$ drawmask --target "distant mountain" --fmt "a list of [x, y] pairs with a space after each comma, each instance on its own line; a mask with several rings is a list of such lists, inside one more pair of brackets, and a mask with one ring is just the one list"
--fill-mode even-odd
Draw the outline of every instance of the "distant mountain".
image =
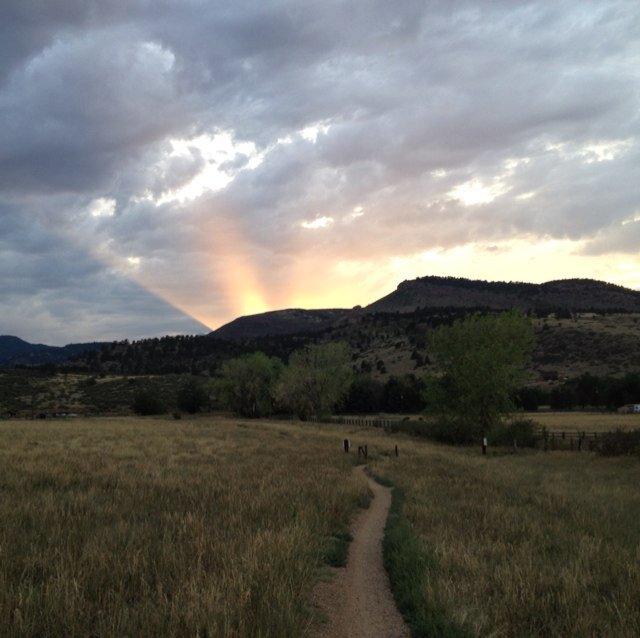
[[509, 282], [491, 282], [449, 277], [434, 277], [430, 276], [402, 282], [395, 291], [366, 307], [365, 312], [407, 313], [425, 308], [456, 307], [463, 308], [484, 307], [497, 310], [513, 308], [528, 310], [558, 309], [573, 312], [616, 310], [640, 313], [640, 292], [612, 284], [588, 279], [570, 279], [553, 281], [541, 284]]
[[[226, 360], [258, 350], [286, 361], [291, 353], [310, 343], [343, 340], [352, 348], [354, 369], [384, 379], [386, 375], [423, 374], [432, 366], [427, 334], [437, 326], [465, 317], [468, 313], [486, 309], [498, 311], [511, 308], [530, 310], [537, 341], [532, 363], [532, 376], [554, 373], [559, 378], [577, 376], [585, 372], [603, 375], [640, 371], [640, 292], [593, 280], [573, 279], [537, 284], [476, 281], [456, 278], [426, 277], [401, 283], [394, 292], [365, 308], [316, 310], [289, 309], [238, 318], [206, 336], [170, 336], [131, 342], [115, 342], [97, 351], [89, 352], [63, 364], [65, 368], [101, 374], [151, 374], [184, 373], [215, 375]], [[12, 362], [33, 363], [36, 357], [16, 353], [23, 345], [17, 339], [13, 344]], [[66, 347], [85, 348], [91, 344]]]
[[56, 364], [65, 361], [69, 358], [85, 351], [100, 349], [105, 343], [98, 342], [75, 344], [70, 344], [62, 347], [50, 346], [42, 344], [32, 344], [14, 336], [0, 336], [0, 367], [6, 368], [21, 365], [33, 366], [51, 363]]
[[580, 312], [614, 310], [629, 312], [640, 312], [640, 292], [605, 282], [588, 279], [570, 279], [553, 281], [541, 284], [510, 282], [492, 282], [459, 278], [430, 276], [402, 282], [395, 291], [364, 308], [355, 310], [338, 309], [316, 310], [292, 309], [267, 312], [238, 318], [210, 333], [213, 337], [230, 340], [299, 334], [316, 334], [340, 325], [347, 319], [356, 320], [357, 316], [373, 313], [411, 313], [428, 308], [486, 308], [496, 310], [518, 308], [523, 310]]
[[351, 311], [343, 309], [306, 310], [302, 309], [287, 309], [246, 316], [238, 318], [212, 332], [210, 336], [222, 339], [235, 339], [285, 335], [322, 332], [349, 315]]

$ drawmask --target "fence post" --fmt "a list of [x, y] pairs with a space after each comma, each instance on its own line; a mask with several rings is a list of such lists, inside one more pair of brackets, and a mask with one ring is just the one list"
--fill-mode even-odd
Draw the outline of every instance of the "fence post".
[[398, 447], [396, 443], [395, 448], [395, 456], [397, 457], [399, 456]]
[[487, 438], [485, 437], [483, 437], [482, 444], [482, 454], [485, 455], [487, 454]]

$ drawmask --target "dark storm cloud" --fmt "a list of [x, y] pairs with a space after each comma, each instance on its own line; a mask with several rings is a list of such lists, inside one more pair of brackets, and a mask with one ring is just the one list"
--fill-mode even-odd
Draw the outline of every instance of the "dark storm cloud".
[[107, 269], [81, 249], [56, 235], [23, 220], [16, 222], [10, 235], [1, 234], [0, 243], [0, 297], [3, 305], [2, 318], [2, 333], [18, 335], [36, 342], [43, 333], [42, 323], [46, 324], [47, 342], [55, 344], [103, 339], [137, 338], [177, 332], [190, 334], [207, 332], [206, 327], [190, 318], [138, 285]]
[[[525, 236], [585, 240], [591, 253], [629, 250], [637, 222], [621, 226], [639, 214], [638, 175], [640, 12], [636, 0], [494, 2], [452, 1], [273, 2], [6, 0], [0, 9], [0, 264], [12, 305], [37, 319], [36, 304], [47, 320], [89, 334], [91, 324], [112, 335], [106, 320], [88, 319], [89, 298], [113, 322], [120, 311], [131, 318], [124, 336], [143, 332], [144, 314], [158, 316], [157, 299], [140, 294], [134, 310], [122, 279], [128, 258], [140, 259], [138, 275], [167, 281], [194, 294], [225, 276], [225, 261], [207, 253], [207, 234], [214, 240], [233, 219], [266, 282], [276, 282], [297, 255], [310, 251], [325, 259], [389, 255]], [[199, 136], [211, 139], [221, 132], [253, 145], [216, 160], [219, 175], [227, 175], [229, 184], [191, 199], [173, 194], [213, 162]], [[492, 201], [470, 206], [455, 195], [457, 186], [472, 182], [495, 190]], [[108, 313], [93, 294], [83, 294], [94, 289], [109, 290]], [[311, 231], [301, 225], [323, 217], [330, 219], [325, 228]], [[224, 311], [223, 295], [209, 289], [213, 305]], [[63, 308], [82, 307], [72, 322]], [[183, 325], [170, 311], [164, 324]], [[172, 141], [182, 140], [187, 149], [176, 150]], [[108, 287], [109, 276], [122, 283]]]

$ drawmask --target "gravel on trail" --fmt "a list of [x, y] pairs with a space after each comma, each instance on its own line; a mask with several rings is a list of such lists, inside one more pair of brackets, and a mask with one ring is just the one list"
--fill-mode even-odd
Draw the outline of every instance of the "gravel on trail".
[[314, 629], [311, 635], [315, 638], [410, 638], [410, 631], [396, 607], [390, 589], [388, 577], [383, 565], [382, 544], [384, 529], [391, 503], [391, 489], [380, 485], [364, 474], [364, 467], [360, 466], [355, 470], [365, 477], [374, 496], [369, 508], [358, 513], [350, 529], [354, 539], [350, 545], [346, 568], [332, 568], [333, 578], [316, 586], [313, 597], [314, 604], [322, 609], [329, 621]]

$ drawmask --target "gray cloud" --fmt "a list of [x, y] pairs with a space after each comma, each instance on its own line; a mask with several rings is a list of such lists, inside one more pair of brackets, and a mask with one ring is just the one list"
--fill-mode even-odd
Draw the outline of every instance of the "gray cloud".
[[[259, 3], [146, 1], [6, 0], [0, 12], [0, 262], [13, 324], [18, 331], [20, 313], [29, 314], [32, 329], [78, 341], [78, 334], [111, 335], [122, 328], [126, 336], [195, 325], [123, 277], [174, 288], [178, 297], [193, 296], [199, 308], [209, 305], [212, 316], [230, 315], [235, 307], [227, 287], [234, 243], [243, 238], [236, 260], [251, 262], [259, 283], [277, 298], [295, 263], [309, 253], [326, 263], [343, 258], [385, 257], [474, 242], [494, 243], [520, 237], [586, 240], [589, 254], [632, 251], [630, 219], [638, 214], [638, 176], [640, 11], [635, 0], [476, 2], [469, 0], [329, 2], [303, 5], [287, 0]], [[174, 194], [214, 162], [197, 138], [227, 132], [237, 142], [253, 143], [215, 159], [221, 184], [192, 198]], [[469, 207], [451, 193], [471, 181], [496, 191], [493, 200]], [[104, 199], [114, 214], [91, 215], [92, 206]], [[325, 229], [308, 230], [301, 223], [330, 217]], [[103, 302], [91, 290], [105, 291]], [[154, 308], [152, 325], [145, 309]]]

